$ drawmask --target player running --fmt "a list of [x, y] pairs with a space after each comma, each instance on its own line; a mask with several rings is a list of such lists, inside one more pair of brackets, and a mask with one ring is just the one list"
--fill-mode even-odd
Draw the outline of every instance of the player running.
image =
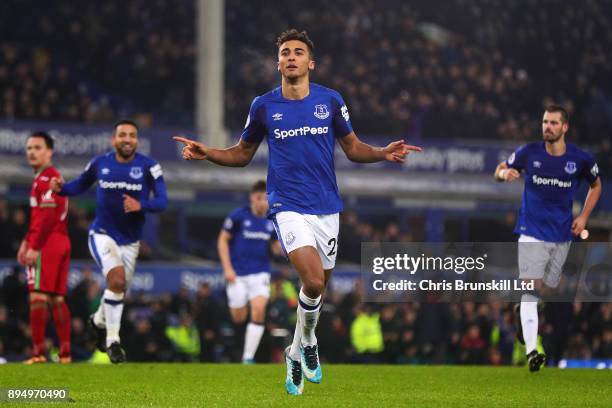
[[[545, 362], [545, 355], [536, 350], [538, 331], [538, 311], [539, 291], [543, 284], [551, 288], [557, 288], [573, 236], [579, 236], [585, 228], [589, 217], [601, 194], [601, 183], [598, 173], [598, 167], [591, 155], [572, 144], [566, 144], [565, 138], [569, 125], [569, 115], [561, 106], [553, 105], [546, 108], [542, 121], [543, 141], [535, 142], [520, 147], [505, 161], [499, 164], [495, 171], [495, 178], [499, 181], [511, 182], [519, 178], [522, 171], [525, 175], [525, 185], [521, 207], [514, 233], [520, 234], [518, 250], [519, 278], [535, 282], [535, 290], [526, 292], [522, 295], [520, 305], [520, 326], [518, 330], [519, 340], [525, 340], [529, 371], [538, 371]], [[582, 178], [590, 184], [583, 208], [579, 216], [572, 218], [572, 203]]]
[[[52, 179], [52, 190], [66, 196], [74, 196], [87, 190], [93, 183], [97, 183], [96, 196], [96, 217], [90, 228], [88, 241], [90, 252], [106, 278], [107, 285], [100, 306], [90, 319], [90, 323], [97, 333], [97, 347], [102, 351], [106, 350], [112, 363], [119, 363], [125, 361], [125, 353], [121, 347], [119, 334], [124, 297], [134, 274], [145, 217], [144, 212], [160, 212], [166, 208], [168, 201], [161, 166], [153, 159], [137, 152], [138, 142], [138, 127], [133, 121], [122, 120], [115, 125], [111, 141], [115, 151], [98, 156], [88, 163], [84, 171], [76, 180], [65, 184], [61, 178]], [[149, 198], [152, 191], [155, 198]]]
[[46, 362], [45, 333], [48, 317], [48, 307], [50, 304], [57, 336], [59, 340], [59, 363], [71, 363], [71, 342], [70, 338], [71, 322], [71, 315], [64, 298], [66, 294], [71, 247], [67, 231], [68, 199], [54, 194], [50, 187], [50, 179], [61, 177], [57, 169], [52, 164], [54, 141], [47, 132], [35, 132], [28, 138], [26, 148], [27, 160], [34, 170], [35, 176], [30, 195], [31, 218], [28, 231], [18, 250], [17, 259], [20, 264], [27, 266], [27, 280], [29, 292], [31, 333], [33, 345], [32, 357], [25, 362], [29, 364]]
[[214, 149], [196, 141], [176, 136], [177, 141], [184, 143], [183, 157], [188, 160], [208, 160], [219, 165], [242, 167], [250, 162], [263, 138], [267, 140], [269, 151], [267, 190], [270, 208], [269, 216], [273, 221], [281, 244], [290, 261], [298, 272], [302, 285], [299, 295], [298, 316], [292, 345], [286, 349], [287, 375], [285, 385], [288, 393], [299, 396], [303, 391], [303, 374], [309, 382], [319, 383], [322, 379], [315, 332], [319, 316], [322, 294], [334, 268], [338, 246], [339, 213], [343, 208], [336, 181], [334, 165], [334, 149], [336, 139], [348, 158], [354, 162], [369, 163], [384, 161], [403, 163], [409, 151], [421, 151], [418, 147], [406, 145], [403, 140], [396, 141], [383, 148], [377, 148], [361, 142], [353, 131], [347, 107], [338, 92], [310, 82], [309, 74], [315, 67], [312, 42], [305, 31], [292, 29], [284, 32], [277, 38], [278, 56], [277, 68], [281, 75], [281, 86], [253, 100], [240, 141], [235, 145], [226, 149]]
[[242, 362], [246, 364], [254, 364], [254, 357], [264, 331], [265, 311], [270, 292], [270, 268], [268, 251], [270, 241], [275, 240], [272, 248], [275, 253], [282, 253], [272, 222], [266, 216], [268, 209], [265, 181], [259, 181], [252, 186], [249, 199], [250, 205], [235, 210], [226, 218], [218, 238], [218, 251], [227, 285], [227, 294], [231, 317], [235, 325], [242, 325], [246, 320], [249, 311], [247, 305], [250, 307], [250, 320], [247, 324], [242, 358]]

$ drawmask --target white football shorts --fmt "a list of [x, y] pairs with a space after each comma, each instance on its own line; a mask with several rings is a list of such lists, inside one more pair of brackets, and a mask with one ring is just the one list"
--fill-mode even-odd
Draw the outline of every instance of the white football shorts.
[[288, 211], [284, 211], [275, 214], [273, 219], [277, 234], [286, 256], [294, 250], [306, 246], [311, 246], [315, 248], [319, 255], [324, 269], [327, 270], [335, 268], [338, 246], [339, 220], [339, 213], [322, 215], [301, 214], [296, 212]]
[[126, 285], [128, 289], [134, 275], [136, 261], [139, 251], [139, 242], [135, 242], [127, 245], [118, 245], [114, 239], [107, 235], [90, 231], [89, 234], [88, 244], [90, 252], [96, 263], [101, 269], [104, 276], [106, 277], [109, 271], [118, 266], [124, 266]]

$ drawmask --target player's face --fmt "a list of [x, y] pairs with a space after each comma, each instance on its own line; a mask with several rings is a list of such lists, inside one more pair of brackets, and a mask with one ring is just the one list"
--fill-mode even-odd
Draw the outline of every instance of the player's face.
[[127, 124], [123, 124], [116, 127], [112, 140], [112, 145], [120, 156], [125, 159], [131, 158], [135, 153], [138, 146], [138, 131], [134, 126]]
[[44, 139], [40, 137], [31, 137], [27, 140], [26, 149], [26, 153], [29, 164], [36, 169], [49, 165], [51, 161], [53, 150], [48, 148], [46, 144]]
[[312, 59], [307, 45], [301, 41], [297, 40], [290, 40], [282, 44], [279, 49], [278, 58], [278, 69], [282, 76], [288, 79], [296, 79], [308, 75], [309, 71], [314, 70], [314, 62]]
[[267, 196], [266, 192], [252, 192], [250, 195], [250, 202], [251, 208], [253, 212], [259, 215], [264, 215], [268, 210], [268, 203]]
[[562, 116], [560, 112], [545, 112], [543, 118], [542, 124], [543, 138], [544, 141], [552, 143], [556, 142], [567, 132], [568, 128], [568, 124], [562, 121]]

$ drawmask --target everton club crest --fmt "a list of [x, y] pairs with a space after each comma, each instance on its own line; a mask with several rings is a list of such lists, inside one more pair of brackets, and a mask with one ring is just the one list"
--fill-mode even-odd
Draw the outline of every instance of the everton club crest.
[[576, 167], [576, 163], [572, 161], [568, 161], [567, 163], [566, 161], [566, 165], [564, 169], [567, 174], [571, 174], [570, 175], [575, 173], [577, 169]]
[[141, 167], [132, 167], [129, 174], [131, 178], [136, 179], [138, 179], [142, 177], [143, 176], [142, 169]]
[[330, 114], [328, 110], [327, 111], [327, 106], [323, 104], [315, 105], [315, 109], [314, 116], [317, 118], [322, 120], [328, 118]]

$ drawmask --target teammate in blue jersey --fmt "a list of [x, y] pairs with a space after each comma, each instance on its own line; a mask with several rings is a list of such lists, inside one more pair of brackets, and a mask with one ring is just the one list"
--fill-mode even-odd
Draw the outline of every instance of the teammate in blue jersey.
[[251, 161], [260, 143], [266, 138], [269, 149], [267, 191], [270, 208], [269, 215], [274, 222], [278, 237], [290, 261], [300, 276], [302, 287], [299, 294], [298, 317], [292, 345], [286, 349], [287, 374], [285, 385], [288, 393], [299, 396], [303, 391], [303, 375], [309, 382], [320, 383], [322, 376], [315, 334], [323, 292], [334, 268], [338, 246], [339, 213], [343, 207], [336, 181], [334, 165], [334, 149], [336, 140], [349, 159], [355, 162], [370, 163], [385, 161], [403, 163], [407, 154], [422, 149], [405, 144], [403, 140], [396, 141], [383, 148], [374, 147], [360, 141], [352, 129], [348, 108], [338, 92], [310, 82], [309, 75], [315, 68], [312, 42], [306, 33], [291, 29], [282, 33], [277, 40], [278, 54], [277, 68], [281, 75], [281, 86], [253, 100], [240, 141], [235, 145], [226, 149], [214, 149], [196, 141], [180, 137], [173, 138], [185, 144], [182, 153], [186, 160], [208, 160], [219, 165], [242, 167]]
[[[562, 106], [552, 105], [545, 110], [542, 122], [543, 140], [525, 145], [517, 149], [508, 159], [497, 166], [494, 177], [499, 181], [512, 182], [520, 178], [521, 172], [525, 174], [525, 184], [522, 202], [515, 230], [519, 237], [518, 255], [519, 273], [520, 279], [535, 282], [535, 290], [526, 292], [521, 296], [520, 309], [516, 314], [520, 316], [519, 339], [525, 343], [529, 367], [530, 371], [537, 371], [545, 361], [545, 355], [536, 350], [538, 331], [538, 314], [537, 305], [542, 284], [555, 289], [559, 283], [563, 267], [573, 238], [581, 234], [601, 194], [601, 183], [598, 172], [598, 167], [591, 155], [574, 145], [564, 142], [569, 125], [569, 115]], [[590, 186], [582, 211], [575, 219], [572, 215], [572, 204], [581, 180], [585, 180]]]
[[250, 320], [246, 327], [242, 359], [243, 363], [250, 364], [254, 362], [254, 357], [264, 331], [265, 312], [268, 299], [270, 295], [270, 273], [269, 250], [279, 255], [283, 253], [271, 221], [266, 217], [268, 206], [265, 181], [259, 181], [250, 188], [249, 205], [235, 210], [226, 218], [218, 238], [218, 252], [227, 284], [226, 291], [232, 320], [237, 327], [244, 324], [250, 311]]
[[138, 140], [138, 127], [133, 121], [122, 120], [115, 125], [111, 141], [115, 151], [95, 157], [87, 165], [84, 171], [76, 180], [64, 184], [63, 180], [52, 179], [52, 189], [61, 195], [74, 196], [87, 190], [92, 184], [96, 183], [96, 216], [89, 230], [89, 247], [91, 254], [106, 278], [107, 286], [99, 308], [90, 319], [90, 324], [96, 331], [98, 338], [97, 346], [102, 351], [106, 350], [112, 363], [125, 362], [125, 354], [120, 345], [119, 335], [124, 296], [133, 277], [146, 212], [160, 212], [166, 208], [168, 201], [161, 166], [153, 159], [137, 152]]

